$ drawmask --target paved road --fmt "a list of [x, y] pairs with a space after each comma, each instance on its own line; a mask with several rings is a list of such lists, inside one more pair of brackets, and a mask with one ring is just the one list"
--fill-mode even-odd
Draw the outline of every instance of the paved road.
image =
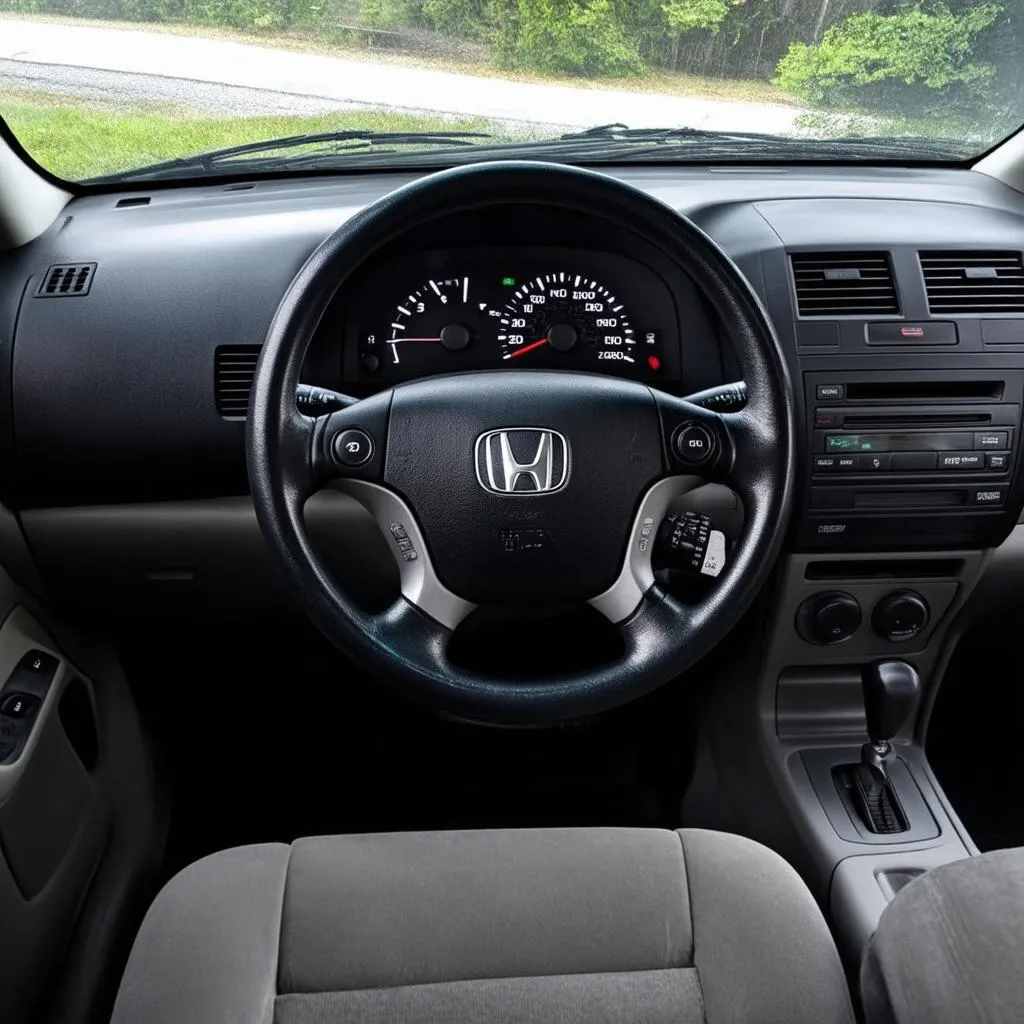
[[[352, 106], [478, 116], [498, 121], [582, 128], [614, 121], [641, 127], [688, 125], [735, 131], [785, 132], [791, 129], [799, 109], [780, 106], [522, 82], [275, 49], [216, 38], [200, 38], [145, 31], [0, 18], [0, 61], [18, 62], [25, 76], [46, 66], [37, 87], [49, 77], [57, 90], [77, 83], [73, 69], [118, 73], [115, 79], [93, 80], [89, 86], [105, 93], [116, 87], [122, 97], [172, 99], [205, 109], [218, 107], [218, 85], [224, 109], [306, 113]], [[10, 64], [0, 63], [0, 78], [6, 78]], [[161, 78], [176, 84], [157, 86]]]

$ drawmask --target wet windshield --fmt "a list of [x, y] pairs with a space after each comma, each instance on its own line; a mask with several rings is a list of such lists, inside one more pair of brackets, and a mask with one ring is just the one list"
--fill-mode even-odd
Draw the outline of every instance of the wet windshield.
[[25, 150], [46, 169], [66, 179], [191, 177], [375, 166], [439, 166], [512, 155], [593, 164], [613, 161], [848, 160], [959, 161], [987, 150], [1024, 121], [1024, 4], [1014, 0], [493, 0], [0, 0], [0, 114]]

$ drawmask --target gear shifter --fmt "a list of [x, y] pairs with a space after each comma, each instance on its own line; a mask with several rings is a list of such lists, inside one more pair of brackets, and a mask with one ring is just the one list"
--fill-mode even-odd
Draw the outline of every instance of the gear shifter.
[[884, 762], [891, 752], [891, 740], [906, 723], [914, 709], [921, 689], [919, 675], [914, 667], [903, 661], [878, 661], [867, 666], [862, 673], [862, 688], [869, 741], [862, 753], [862, 761]]
[[861, 749], [861, 761], [853, 770], [851, 792], [856, 808], [868, 829], [874, 833], [887, 834], [907, 831], [908, 825], [888, 775], [887, 763], [892, 751], [891, 740], [905, 724], [914, 710], [921, 688], [919, 675], [914, 667], [904, 661], [880, 661], [865, 667], [862, 676], [862, 686], [869, 740]]

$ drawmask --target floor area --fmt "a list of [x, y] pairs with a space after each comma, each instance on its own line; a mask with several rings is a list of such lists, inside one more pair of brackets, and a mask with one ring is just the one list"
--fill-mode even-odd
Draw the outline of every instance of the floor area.
[[146, 724], [155, 739], [172, 796], [171, 830], [165, 867], [168, 875], [203, 855], [230, 846], [326, 833], [460, 828], [601, 825], [679, 827], [679, 806], [691, 772], [692, 686], [672, 686], [606, 715], [549, 729], [500, 729], [443, 719], [395, 695], [344, 660], [310, 626], [252, 623], [206, 635], [177, 629], [162, 638], [137, 634], [120, 648]]

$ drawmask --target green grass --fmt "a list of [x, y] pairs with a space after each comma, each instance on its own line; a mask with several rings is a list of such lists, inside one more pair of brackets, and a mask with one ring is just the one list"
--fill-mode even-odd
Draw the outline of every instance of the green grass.
[[85, 104], [79, 97], [0, 86], [0, 112], [26, 150], [44, 167], [64, 179], [77, 180], [120, 171], [216, 148], [291, 135], [343, 128], [366, 128], [383, 131], [458, 130], [488, 130], [484, 120], [449, 120], [386, 112], [348, 111], [312, 116], [213, 117], [157, 104], [136, 104], [129, 108], [112, 109], [96, 104]]

